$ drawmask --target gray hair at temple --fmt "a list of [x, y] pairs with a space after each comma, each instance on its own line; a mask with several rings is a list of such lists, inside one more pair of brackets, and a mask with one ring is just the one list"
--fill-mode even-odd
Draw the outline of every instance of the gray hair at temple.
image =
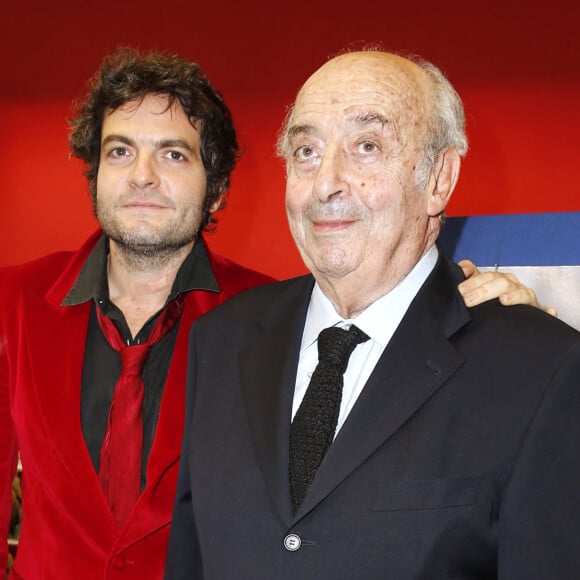
[[[426, 133], [423, 146], [423, 159], [416, 171], [416, 183], [419, 190], [423, 190], [426, 186], [432, 169], [440, 154], [444, 149], [455, 148], [462, 158], [466, 155], [468, 148], [468, 142], [465, 129], [465, 115], [463, 105], [460, 97], [444, 74], [434, 65], [428, 61], [415, 56], [406, 56], [406, 58], [421, 68], [431, 81], [431, 95], [433, 105], [426, 129]], [[292, 122], [294, 110], [292, 106], [288, 111], [279, 134], [277, 145], [277, 155], [287, 160], [289, 154], [288, 147], [288, 130]], [[367, 52], [377, 52], [372, 49]]]
[[465, 127], [465, 114], [462, 101], [455, 89], [439, 68], [425, 60], [417, 58], [409, 58], [426, 73], [431, 82], [431, 96], [433, 100], [433, 106], [429, 120], [423, 147], [423, 161], [417, 171], [417, 187], [422, 190], [427, 184], [431, 170], [438, 158], [441, 151], [448, 148], [454, 148], [462, 158], [466, 155], [468, 148], [468, 142]]

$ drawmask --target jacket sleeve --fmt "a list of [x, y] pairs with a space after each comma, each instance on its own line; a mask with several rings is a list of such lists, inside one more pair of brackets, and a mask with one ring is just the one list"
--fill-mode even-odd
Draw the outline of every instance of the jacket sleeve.
[[191, 435], [191, 428], [195, 396], [195, 323], [190, 334], [186, 390], [186, 401], [185, 424], [176, 494], [168, 547], [164, 580], [203, 580], [203, 571], [193, 510], [190, 483], [189, 443]]
[[580, 576], [580, 347], [577, 343], [556, 370], [531, 423], [516, 460], [499, 509], [499, 530], [498, 578], [513, 580], [539, 580], [550, 578], [561, 580], [577, 580]]

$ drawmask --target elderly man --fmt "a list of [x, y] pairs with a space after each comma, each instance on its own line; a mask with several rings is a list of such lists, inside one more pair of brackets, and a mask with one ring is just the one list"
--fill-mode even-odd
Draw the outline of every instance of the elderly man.
[[440, 218], [455, 187], [466, 146], [462, 102], [444, 76], [433, 66], [378, 51], [345, 54], [327, 62], [301, 88], [279, 146], [287, 162], [287, 210], [292, 234], [312, 275], [248, 291], [195, 322], [191, 333], [185, 434], [166, 574], [168, 579], [241, 580], [467, 579], [560, 580], [580, 578], [580, 388], [580, 334], [564, 324], [527, 305], [506, 309], [491, 301], [468, 311], [456, 289], [463, 272], [439, 253], [435, 244], [441, 225]]

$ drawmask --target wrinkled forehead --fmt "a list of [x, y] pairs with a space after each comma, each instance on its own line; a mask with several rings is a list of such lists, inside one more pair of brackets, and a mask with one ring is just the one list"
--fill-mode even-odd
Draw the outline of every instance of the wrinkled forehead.
[[348, 123], [350, 119], [356, 119], [366, 115], [380, 117], [393, 128], [398, 134], [407, 135], [422, 122], [426, 113], [428, 86], [423, 71], [416, 65], [408, 60], [385, 53], [351, 53], [334, 59], [325, 64], [308, 79], [299, 92], [295, 103], [291, 121], [291, 125], [297, 126], [326, 121]]

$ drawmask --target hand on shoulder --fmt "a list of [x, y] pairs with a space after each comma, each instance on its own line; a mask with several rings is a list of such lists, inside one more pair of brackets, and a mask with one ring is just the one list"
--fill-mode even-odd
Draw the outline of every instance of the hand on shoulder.
[[466, 276], [466, 280], [459, 284], [458, 288], [467, 306], [472, 307], [497, 297], [503, 305], [509, 306], [517, 304], [527, 304], [544, 310], [553, 316], [557, 316], [557, 310], [552, 307], [542, 308], [539, 304], [534, 290], [524, 285], [512, 273], [503, 273], [491, 271], [481, 272], [473, 262], [466, 259], [458, 263]]

